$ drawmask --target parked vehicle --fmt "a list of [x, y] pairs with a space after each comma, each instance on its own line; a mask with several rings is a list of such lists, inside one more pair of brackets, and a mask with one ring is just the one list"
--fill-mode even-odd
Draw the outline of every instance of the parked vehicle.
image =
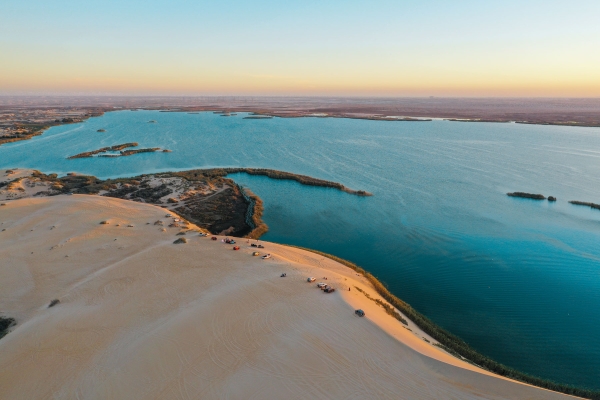
[[262, 257], [263, 259], [267, 259], [271, 258], [271, 254], [267, 254]]
[[317, 287], [321, 289], [323, 289], [328, 285], [322, 282], [321, 282], [317, 284]]
[[313, 282], [317, 280], [313, 277], [309, 277], [308, 279], [307, 277], [307, 282]]
[[239, 246], [235, 246], [234, 245], [233, 250], [238, 250], [241, 248]]
[[283, 273], [279, 276], [281, 277], [285, 277], [288, 275], [285, 273]]
[[259, 244], [259, 245], [256, 246], [259, 248], [264, 248], [264, 246]]
[[253, 243], [252, 242], [251, 247], [257, 247], [257, 244]]
[[258, 252], [253, 252], [252, 255], [254, 256], [258, 256], [261, 254]]
[[363, 317], [365, 316], [365, 312], [361, 309], [357, 309], [356, 311], [355, 309], [355, 314], [359, 316], [359, 317]]
[[335, 288], [329, 286], [325, 288], [324, 291], [324, 292], [329, 293], [333, 293], [335, 290]]
[[211, 240], [216, 241], [217, 239], [218, 238], [213, 236], [211, 239]]

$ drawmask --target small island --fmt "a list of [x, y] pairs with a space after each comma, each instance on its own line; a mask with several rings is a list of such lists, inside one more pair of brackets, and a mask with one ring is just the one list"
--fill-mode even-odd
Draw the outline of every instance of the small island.
[[[68, 157], [68, 159], [87, 158], [92, 157], [96, 155], [99, 157], [117, 157], [128, 156], [141, 153], [154, 152], [161, 151], [166, 153], [171, 152], [171, 150], [158, 148], [159, 147], [150, 148], [146, 148], [131, 150], [125, 150], [125, 149], [138, 146], [138, 142], [131, 142], [133, 143], [128, 143], [116, 145], [108, 147], [104, 147], [93, 151], [85, 152]], [[119, 151], [119, 154], [102, 154], [110, 151]]]
[[73, 156], [68, 157], [68, 159], [84, 158], [91, 157], [97, 154], [104, 153], [110, 151], [119, 151], [129, 147], [137, 147], [139, 143], [135, 142], [121, 144], [108, 147], [104, 147], [99, 149], [87, 152], [80, 153]]
[[243, 117], [243, 119], [272, 119], [273, 117], [274, 116], [262, 115], [251, 115]]
[[570, 204], [578, 205], [587, 206], [591, 208], [600, 210], [600, 204], [593, 203], [589, 202], [575, 201], [569, 201]]
[[512, 193], [507, 193], [508, 196], [513, 197], [526, 198], [536, 200], [544, 200], [547, 198], [541, 194], [534, 194], [522, 192], [514, 192]]

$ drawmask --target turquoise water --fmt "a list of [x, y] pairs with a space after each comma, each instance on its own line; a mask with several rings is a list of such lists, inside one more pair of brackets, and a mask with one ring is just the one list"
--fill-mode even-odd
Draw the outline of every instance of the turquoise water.
[[[264, 167], [310, 175], [374, 193], [373, 197], [358, 197], [331, 189], [302, 186], [297, 183], [239, 174], [232, 177], [264, 198], [266, 208], [264, 217], [270, 228], [264, 239], [314, 248], [346, 258], [366, 268], [388, 285], [393, 292], [445, 328], [458, 335], [483, 354], [528, 373], [566, 383], [600, 389], [600, 211], [567, 204], [568, 200], [600, 202], [600, 129], [439, 121], [412, 123], [313, 118], [253, 120], [203, 113], [199, 114], [120, 111], [78, 124], [55, 127], [33, 140], [0, 146], [0, 168], [28, 167], [61, 174], [74, 171], [106, 178], [161, 171], [222, 166]], [[66, 160], [68, 155], [135, 140], [143, 147], [171, 148], [172, 153], [139, 154], [131, 157]], [[559, 197], [556, 203], [506, 197], [507, 191], [526, 191]]]

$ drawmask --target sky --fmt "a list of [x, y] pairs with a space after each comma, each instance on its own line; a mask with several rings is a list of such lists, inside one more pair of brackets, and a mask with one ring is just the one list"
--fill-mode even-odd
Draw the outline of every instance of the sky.
[[301, 0], [140, 1], [120, 0], [0, 0], [0, 94], [95, 94], [162, 95], [291, 95], [514, 97], [600, 97], [600, 0], [487, 0], [420, 0], [369, 0]]

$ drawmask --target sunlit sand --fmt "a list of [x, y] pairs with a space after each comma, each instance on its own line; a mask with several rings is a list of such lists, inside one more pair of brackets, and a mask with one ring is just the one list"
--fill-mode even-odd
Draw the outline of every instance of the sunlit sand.
[[[154, 206], [105, 197], [72, 195], [10, 201], [0, 208], [0, 280], [2, 284], [0, 311], [19, 322], [0, 342], [0, 398], [7, 399], [79, 398], [84, 399], [192, 399], [227, 398], [234, 399], [379, 398], [402, 399], [477, 399], [481, 398], [548, 399], [569, 397], [498, 377], [451, 356], [433, 345], [435, 341], [410, 323], [407, 328], [355, 288], [361, 288], [375, 298], [379, 298], [368, 282], [350, 269], [317, 254], [265, 242], [260, 254], [271, 253], [273, 258], [266, 260], [251, 255], [257, 249], [238, 238], [239, 251], [192, 230], [177, 236], [181, 228], [169, 228], [168, 211]], [[315, 286], [322, 280], [338, 290], [328, 295]], [[355, 316], [354, 309], [364, 309], [366, 317]], [[172, 244], [181, 237], [187, 238], [187, 244]], [[54, 298], [61, 302], [51, 308], [47, 307]], [[318, 279], [313, 284], [305, 281], [312, 276]]]

